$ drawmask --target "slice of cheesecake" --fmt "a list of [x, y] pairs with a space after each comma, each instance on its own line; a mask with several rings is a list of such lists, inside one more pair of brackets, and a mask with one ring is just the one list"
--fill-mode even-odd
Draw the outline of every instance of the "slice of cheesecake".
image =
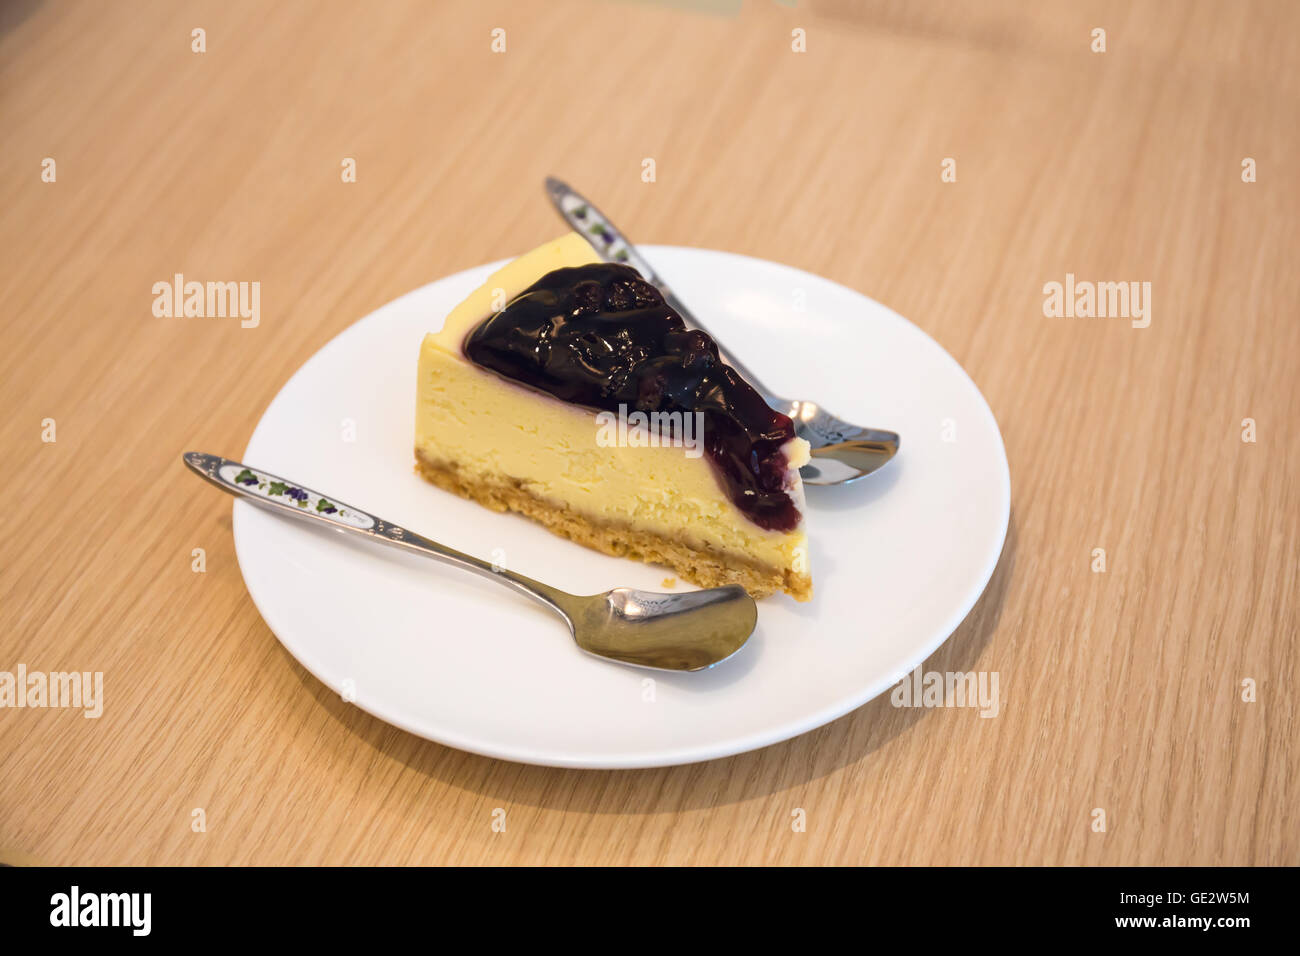
[[802, 602], [812, 598], [799, 467], [808, 461], [808, 444], [795, 436], [791, 420], [772, 410], [734, 370], [722, 363], [709, 336], [691, 329], [631, 267], [603, 263], [581, 236], [573, 232], [531, 251], [494, 273], [449, 314], [441, 331], [425, 336], [419, 358], [415, 440], [416, 470], [432, 483], [496, 510], [519, 512], [564, 537], [609, 554], [665, 565], [701, 587], [738, 583], [756, 597], [783, 590]]

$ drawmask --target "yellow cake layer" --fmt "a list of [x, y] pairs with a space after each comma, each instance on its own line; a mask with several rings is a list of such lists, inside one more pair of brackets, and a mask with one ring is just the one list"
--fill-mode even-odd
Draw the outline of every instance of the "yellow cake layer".
[[[552, 530], [600, 550], [668, 564], [686, 578], [705, 586], [735, 580], [757, 594], [784, 589], [803, 601], [811, 597], [806, 537], [801, 527], [790, 533], [767, 531], [754, 524], [725, 495], [706, 456], [690, 458], [682, 447], [601, 447], [596, 413], [508, 380], [469, 362], [462, 353], [462, 341], [472, 328], [549, 271], [600, 261], [582, 238], [572, 232], [511, 262], [493, 275], [450, 313], [441, 331], [425, 336], [419, 358], [415, 448], [422, 475], [442, 486], [493, 507], [512, 509], [540, 521]], [[794, 469], [807, 460], [807, 443], [795, 438], [786, 449]], [[802, 488], [795, 484], [796, 505], [802, 510]]]

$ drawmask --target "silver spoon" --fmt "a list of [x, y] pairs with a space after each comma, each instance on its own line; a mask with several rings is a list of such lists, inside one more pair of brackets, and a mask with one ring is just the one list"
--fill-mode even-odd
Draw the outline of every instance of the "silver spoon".
[[866, 476], [886, 464], [898, 452], [900, 437], [895, 432], [861, 427], [838, 418], [811, 401], [787, 399], [777, 396], [761, 384], [755, 375], [721, 344], [669, 288], [621, 231], [591, 203], [558, 178], [546, 177], [545, 187], [554, 206], [569, 225], [587, 240], [605, 261], [623, 263], [635, 268], [660, 291], [669, 307], [680, 315], [687, 325], [708, 333], [718, 346], [720, 357], [759, 391], [770, 406], [792, 419], [797, 434], [809, 442], [813, 461], [801, 468], [801, 477], [805, 484], [830, 485], [851, 482]]
[[573, 595], [530, 578], [493, 565], [410, 532], [401, 527], [278, 476], [214, 455], [188, 451], [183, 456], [184, 463], [201, 477], [225, 491], [273, 511], [311, 520], [337, 530], [434, 558], [509, 585], [556, 611], [566, 621], [579, 648], [593, 655], [631, 665], [661, 670], [696, 671], [714, 666], [740, 650], [754, 630], [758, 611], [754, 600], [738, 585], [674, 594], [619, 588], [593, 596]]

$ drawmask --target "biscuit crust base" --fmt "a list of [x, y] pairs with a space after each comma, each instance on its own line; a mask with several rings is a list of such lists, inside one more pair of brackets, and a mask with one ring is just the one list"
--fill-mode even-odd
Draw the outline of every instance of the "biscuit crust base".
[[519, 480], [503, 476], [466, 476], [452, 463], [434, 461], [416, 451], [416, 472], [432, 484], [498, 512], [513, 511], [536, 521], [557, 535], [609, 555], [631, 558], [672, 568], [681, 577], [703, 588], [739, 584], [755, 599], [783, 590], [799, 601], [809, 601], [812, 595], [811, 577], [787, 567], [761, 566], [740, 556], [706, 552], [690, 548], [664, 536], [638, 529], [594, 522], [576, 513], [558, 508], [527, 490]]

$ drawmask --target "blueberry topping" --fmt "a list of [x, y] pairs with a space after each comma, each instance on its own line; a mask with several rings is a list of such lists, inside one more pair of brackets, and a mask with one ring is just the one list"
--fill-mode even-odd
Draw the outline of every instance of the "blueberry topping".
[[573, 404], [616, 412], [621, 404], [643, 412], [702, 412], [704, 449], [725, 492], [742, 512], [762, 528], [789, 532], [800, 522], [799, 512], [783, 485], [789, 463], [780, 448], [795, 435], [792, 420], [769, 407], [759, 394], [719, 357], [715, 342], [704, 332], [687, 329], [681, 317], [666, 305], [659, 291], [630, 266], [603, 263], [556, 270], [546, 275], [470, 332], [464, 344], [465, 355], [476, 364]]

